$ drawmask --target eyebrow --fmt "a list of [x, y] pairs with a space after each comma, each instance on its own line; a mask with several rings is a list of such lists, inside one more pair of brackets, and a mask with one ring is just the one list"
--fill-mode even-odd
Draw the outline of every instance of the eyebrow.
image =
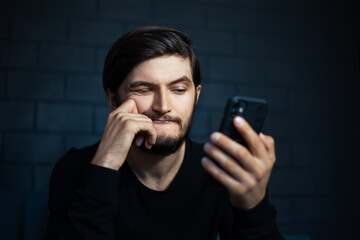
[[[155, 84], [151, 82], [143, 81], [139, 80], [141, 81], [136, 81], [130, 84], [129, 87], [130, 88], [135, 88], [139, 86], [151, 86], [155, 85]], [[177, 83], [184, 82], [188, 84], [191, 84], [192, 82], [187, 76], [183, 76], [179, 78], [170, 82], [168, 85], [172, 85]]]

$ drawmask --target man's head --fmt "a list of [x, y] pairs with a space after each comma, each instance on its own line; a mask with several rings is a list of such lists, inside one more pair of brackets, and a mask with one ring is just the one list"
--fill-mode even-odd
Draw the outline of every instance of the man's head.
[[166, 155], [173, 153], [180, 147], [189, 132], [194, 109], [201, 89], [201, 82], [199, 64], [190, 46], [190, 40], [185, 34], [173, 29], [161, 27], [144, 27], [132, 31], [126, 34], [117, 41], [110, 50], [105, 61], [103, 77], [103, 82], [110, 108], [113, 110], [123, 102], [130, 98], [135, 101], [138, 111], [152, 119], [158, 135], [156, 143], [150, 150], [151, 153]]
[[175, 29], [165, 27], [151, 26], [138, 28], [129, 32], [117, 40], [110, 49], [106, 57], [103, 72], [103, 85], [105, 92], [108, 88], [115, 93], [121, 84], [135, 67], [146, 60], [166, 55], [178, 55], [184, 58], [189, 58], [193, 80], [196, 87], [201, 84], [201, 80], [199, 63], [191, 47], [191, 40], [187, 35]]

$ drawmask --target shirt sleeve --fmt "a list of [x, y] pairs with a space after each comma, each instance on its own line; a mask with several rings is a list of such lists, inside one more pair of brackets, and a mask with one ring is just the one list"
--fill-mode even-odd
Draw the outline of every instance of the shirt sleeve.
[[117, 189], [120, 172], [91, 164], [87, 162], [80, 171], [71, 172], [74, 167], [69, 169], [63, 164], [57, 164], [53, 171], [50, 183], [49, 200], [49, 204], [50, 216], [46, 235], [46, 239], [50, 240], [59, 239], [84, 239], [95, 240], [99, 239], [106, 240], [113, 240], [115, 237], [114, 218], [116, 213]]
[[233, 232], [234, 239], [251, 240], [258, 240], [262, 239], [273, 240], [284, 240], [284, 237], [280, 233], [277, 226], [276, 221], [276, 216], [277, 214], [275, 208], [270, 204], [267, 193], [264, 198], [258, 205], [251, 209], [247, 210], [240, 210], [234, 207], [232, 209], [234, 219]]

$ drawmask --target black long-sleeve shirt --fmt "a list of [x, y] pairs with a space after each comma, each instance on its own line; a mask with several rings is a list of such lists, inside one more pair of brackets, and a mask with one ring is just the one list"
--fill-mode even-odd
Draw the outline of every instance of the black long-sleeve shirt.
[[53, 171], [50, 184], [49, 203], [50, 216], [46, 239], [83, 239], [90, 240], [94, 239], [109, 240], [128, 239], [135, 240], [139, 239], [174, 240], [178, 239], [187, 240], [194, 239], [215, 240], [219, 232], [221, 240], [240, 239], [246, 240], [265, 239], [283, 239], [276, 225], [276, 211], [270, 203], [267, 196], [254, 208], [249, 210], [239, 210], [231, 206], [228, 191], [209, 176], [201, 165], [200, 160], [204, 153], [200, 144], [187, 140], [184, 160], [178, 172], [168, 188], [164, 191], [155, 191], [144, 186], [135, 176], [126, 161], [118, 172], [113, 170], [90, 164], [92, 158], [97, 150], [98, 144], [81, 149], [72, 149], [58, 161]]

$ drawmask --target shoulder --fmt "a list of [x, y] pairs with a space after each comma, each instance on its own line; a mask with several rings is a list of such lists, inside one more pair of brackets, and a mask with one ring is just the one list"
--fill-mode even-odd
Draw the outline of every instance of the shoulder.
[[84, 169], [88, 164], [91, 160], [95, 154], [99, 144], [99, 142], [95, 143], [95, 144], [81, 148], [74, 148], [74, 147], [70, 149], [59, 159], [55, 165], [52, 173], [50, 185], [57, 181], [63, 182], [66, 179], [73, 182], [78, 182], [80, 176]]
[[58, 161], [55, 167], [65, 168], [72, 167], [76, 167], [80, 165], [86, 165], [86, 163], [89, 163], [95, 154], [97, 150], [99, 143], [99, 142], [95, 143], [95, 144], [81, 148], [76, 148], [74, 147], [68, 150]]

